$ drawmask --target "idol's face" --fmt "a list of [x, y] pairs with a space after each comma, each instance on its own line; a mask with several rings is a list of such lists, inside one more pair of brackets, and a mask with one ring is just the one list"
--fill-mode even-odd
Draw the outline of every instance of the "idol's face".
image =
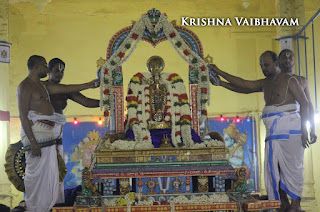
[[274, 62], [270, 54], [262, 54], [260, 58], [260, 63], [261, 69], [264, 75], [268, 78], [274, 76], [276, 73], [277, 68], [278, 64], [277, 62]]
[[293, 67], [295, 63], [294, 59], [294, 55], [293, 52], [289, 51], [285, 51], [283, 52], [282, 52], [279, 58], [280, 62], [280, 67], [281, 71], [287, 73], [291, 73], [293, 69]]
[[53, 83], [58, 84], [60, 83], [64, 75], [64, 65], [60, 63], [58, 63], [54, 65], [49, 71], [49, 81]]

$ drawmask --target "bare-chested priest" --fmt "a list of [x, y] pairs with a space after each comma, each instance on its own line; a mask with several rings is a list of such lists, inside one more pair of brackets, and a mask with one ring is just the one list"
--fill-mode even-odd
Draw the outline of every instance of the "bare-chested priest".
[[[51, 103], [55, 111], [57, 116], [62, 120], [67, 120], [63, 114], [63, 110], [67, 107], [67, 100], [70, 99], [79, 104], [86, 107], [90, 108], [94, 108], [99, 107], [99, 100], [88, 98], [79, 92], [74, 92], [72, 93], [66, 93], [54, 94], [50, 95]], [[50, 60], [48, 65], [49, 71], [48, 76], [49, 74], [48, 84], [60, 84], [61, 81], [64, 75], [65, 68], [65, 64], [62, 60], [58, 58], [53, 58], [55, 59]], [[63, 129], [64, 122], [59, 122], [54, 127], [54, 134], [57, 139], [57, 145], [59, 153], [63, 158], [63, 145], [62, 141]], [[64, 190], [64, 184], [61, 182], [59, 190], [59, 195], [57, 200], [57, 204], [65, 203]]]
[[[308, 100], [302, 88], [296, 78], [281, 72], [277, 55], [271, 51], [265, 51], [260, 58], [260, 66], [266, 78], [260, 80], [250, 81], [239, 78], [222, 71], [214, 65], [211, 66], [215, 73], [227, 80], [229, 83], [224, 82], [223, 87], [236, 91], [240, 89], [243, 93], [264, 92], [265, 105], [262, 116], [266, 128], [264, 173], [265, 179], [265, 186], [270, 200], [280, 200], [279, 193], [280, 188], [286, 192], [293, 199], [290, 210], [295, 211], [299, 211], [303, 187], [303, 166], [304, 148], [308, 147], [309, 143], [306, 126], [306, 121], [308, 117]], [[299, 106], [296, 102], [300, 103], [300, 115], [299, 112]]]
[[46, 60], [42, 56], [32, 55], [28, 61], [28, 66], [29, 74], [19, 85], [17, 91], [17, 96], [19, 112], [19, 116], [21, 121], [21, 127], [20, 136], [25, 150], [26, 164], [25, 176], [24, 180], [26, 197], [25, 198], [28, 210], [35, 212], [49, 212], [56, 202], [58, 195], [59, 183], [58, 160], [57, 162], [56, 142], [53, 131], [53, 126], [61, 121], [55, 114], [53, 106], [51, 104], [49, 94], [66, 93], [78, 92], [82, 90], [96, 87], [98, 81], [94, 80], [88, 83], [76, 85], [58, 85], [40, 81], [40, 79], [47, 76], [48, 69]]
[[314, 108], [312, 103], [310, 90], [308, 81], [305, 77], [301, 76], [299, 76], [293, 73], [293, 67], [295, 63], [294, 57], [294, 53], [289, 49], [283, 49], [279, 54], [279, 60], [281, 72], [287, 73], [288, 75], [293, 76], [296, 78], [302, 87], [309, 102], [308, 109], [309, 107], [309, 115], [308, 120], [310, 123], [310, 144], [312, 144], [316, 142], [317, 138], [315, 131], [314, 112]]

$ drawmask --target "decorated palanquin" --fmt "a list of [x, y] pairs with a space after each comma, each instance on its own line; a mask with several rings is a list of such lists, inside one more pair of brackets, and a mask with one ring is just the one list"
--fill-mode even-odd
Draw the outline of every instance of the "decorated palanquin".
[[[238, 171], [238, 178], [235, 170], [229, 163], [226, 156], [228, 152], [221, 135], [213, 132], [201, 131], [199, 126], [204, 126], [207, 118], [207, 107], [210, 101], [209, 86], [210, 80], [216, 84], [220, 81], [209, 70], [207, 64], [211, 62], [209, 56], [204, 60], [201, 43], [195, 34], [186, 28], [168, 21], [165, 13], [152, 9], [145, 14], [130, 26], [121, 30], [112, 37], [108, 47], [106, 60], [102, 62], [98, 74], [101, 81], [101, 107], [104, 111], [105, 125], [109, 130], [96, 149], [94, 168], [84, 168], [83, 174], [82, 195], [77, 197], [76, 207], [97, 207], [95, 211], [213, 211], [238, 210], [240, 206], [248, 209], [259, 210], [263, 209], [262, 202], [255, 199], [245, 192], [244, 181], [240, 181], [242, 172]], [[126, 122], [123, 122], [124, 114], [123, 79], [121, 64], [127, 60], [141, 39], [155, 46], [160, 42], [167, 40], [181, 57], [189, 64], [189, 102], [184, 82], [178, 74], [164, 72], [165, 63], [161, 57], [157, 56], [150, 57], [147, 62], [147, 68], [149, 72], [138, 73], [131, 77], [126, 96], [127, 108]], [[263, 208], [278, 208], [276, 201], [272, 206]], [[235, 192], [234, 183], [238, 188], [240, 194]]]

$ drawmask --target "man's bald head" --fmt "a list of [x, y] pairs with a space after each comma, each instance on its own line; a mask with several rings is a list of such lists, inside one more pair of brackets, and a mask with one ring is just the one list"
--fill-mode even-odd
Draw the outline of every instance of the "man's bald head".
[[260, 59], [260, 65], [264, 75], [268, 78], [269, 77], [271, 77], [276, 74], [279, 70], [279, 60], [277, 54], [272, 51], [265, 51], [265, 52], [261, 54]]
[[268, 50], [269, 51], [265, 51], [265, 52], [261, 54], [260, 58], [261, 60], [261, 57], [268, 55], [272, 58], [273, 62], [279, 62], [279, 59], [276, 53], [272, 51]]
[[34, 67], [40, 63], [43, 63], [45, 60], [45, 58], [41, 56], [37, 55], [32, 55], [28, 60], [27, 65], [29, 70], [32, 70]]
[[29, 74], [32, 73], [37, 73], [37, 75], [41, 78], [43, 78], [47, 76], [48, 69], [46, 59], [44, 57], [37, 55], [32, 55], [28, 60], [27, 65], [29, 70]]
[[287, 73], [292, 73], [294, 64], [295, 64], [294, 57], [294, 53], [289, 49], [285, 49], [281, 51], [279, 55], [280, 67], [281, 71]]

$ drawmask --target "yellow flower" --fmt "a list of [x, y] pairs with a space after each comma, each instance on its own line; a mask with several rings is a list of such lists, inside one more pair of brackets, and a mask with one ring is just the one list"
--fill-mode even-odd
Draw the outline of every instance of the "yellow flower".
[[123, 198], [117, 198], [117, 200], [116, 201], [118, 206], [124, 206], [128, 204], [128, 201]]
[[131, 202], [135, 201], [135, 194], [131, 192], [127, 194], [126, 193], [125, 199], [129, 200]]

